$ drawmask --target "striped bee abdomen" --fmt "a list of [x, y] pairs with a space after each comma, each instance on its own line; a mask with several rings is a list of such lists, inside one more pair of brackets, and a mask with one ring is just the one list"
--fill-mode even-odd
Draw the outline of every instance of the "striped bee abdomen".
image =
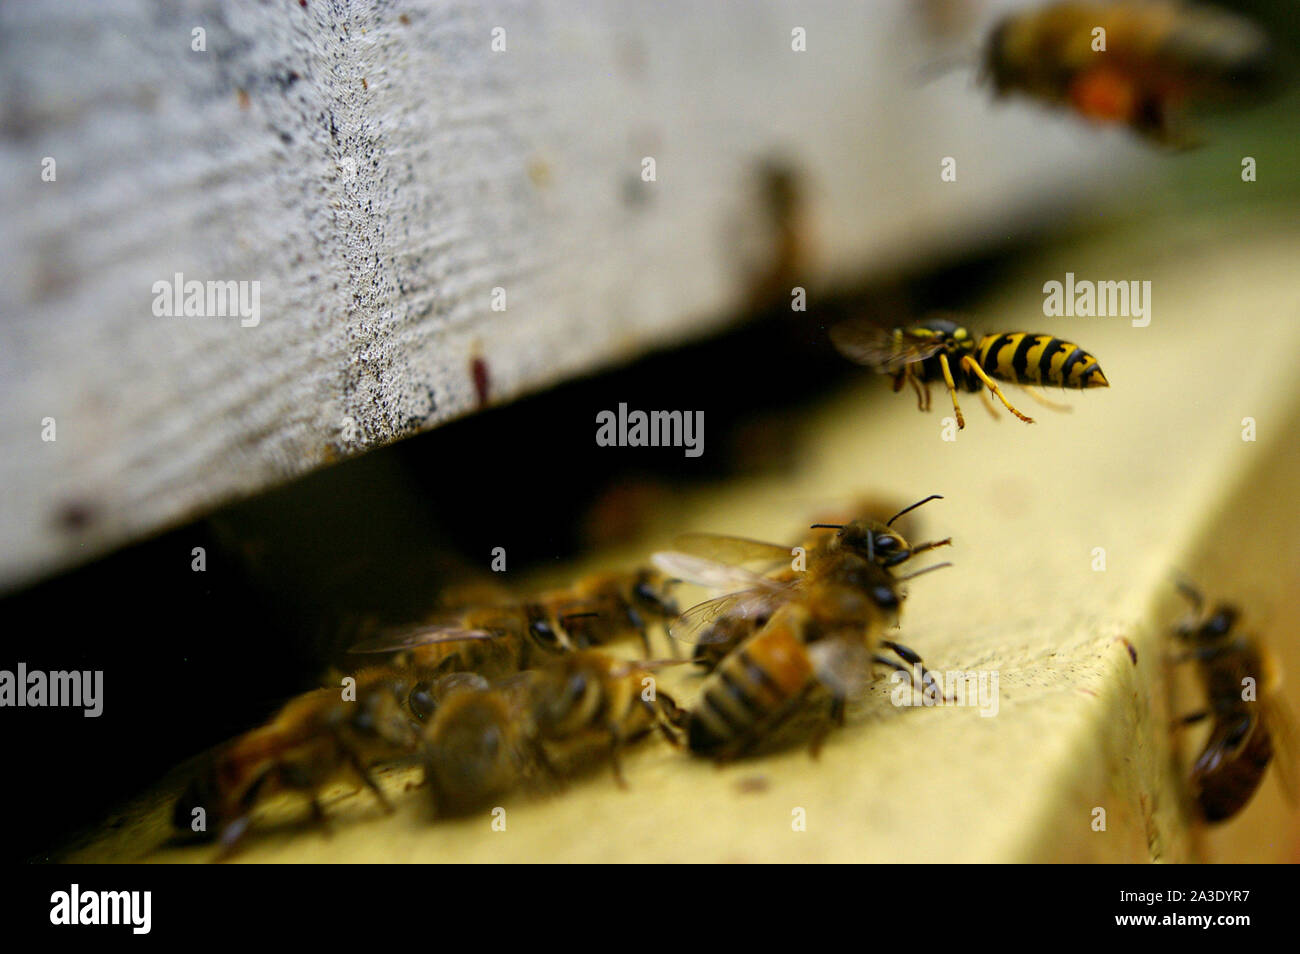
[[1022, 332], [1009, 332], [982, 337], [976, 356], [980, 366], [990, 377], [1019, 384], [1053, 385], [1066, 388], [1107, 387], [1108, 383], [1096, 358], [1076, 345], [1053, 336]]
[[688, 744], [691, 751], [700, 754], [712, 754], [734, 744], [743, 749], [757, 727], [769, 717], [780, 713], [814, 679], [814, 672], [801, 637], [807, 614], [800, 606], [786, 606], [768, 624], [727, 655], [706, 681], [697, 704], [691, 713], [688, 728]]

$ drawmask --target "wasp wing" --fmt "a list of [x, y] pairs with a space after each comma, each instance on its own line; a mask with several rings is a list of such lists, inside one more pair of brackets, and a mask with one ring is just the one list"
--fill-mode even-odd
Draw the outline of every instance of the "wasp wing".
[[833, 344], [840, 353], [854, 362], [868, 366], [882, 373], [895, 374], [910, 364], [922, 361], [941, 350], [944, 342], [936, 339], [917, 339], [908, 335], [906, 330], [890, 329], [862, 320], [851, 320], [834, 326], [828, 331]]

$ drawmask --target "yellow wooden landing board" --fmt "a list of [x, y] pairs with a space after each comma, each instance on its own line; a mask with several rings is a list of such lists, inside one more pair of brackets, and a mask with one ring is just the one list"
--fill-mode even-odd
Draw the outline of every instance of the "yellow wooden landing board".
[[[1300, 226], [1278, 215], [1160, 232], [1159, 222], [1032, 261], [971, 319], [978, 329], [1047, 331], [1081, 343], [1098, 356], [1112, 387], [1064, 397], [1074, 411], [1057, 414], [1007, 389], [1038, 424], [990, 419], [974, 394], [963, 397], [968, 426], [953, 443], [940, 437], [947, 396], [936, 390], [932, 414], [919, 414], [910, 395], [881, 395], [888, 382], [870, 374], [807, 421], [793, 476], [744, 482], [682, 502], [683, 521], [644, 543], [642, 556], [681, 530], [700, 529], [783, 540], [820, 506], [870, 490], [910, 499], [937, 492], [947, 498], [924, 508], [925, 536], [953, 535], [952, 568], [912, 582], [899, 639], [921, 652], [932, 669], [997, 671], [998, 711], [989, 719], [973, 708], [897, 709], [883, 682], [851, 709], [848, 728], [832, 734], [817, 762], [801, 748], [719, 769], [652, 741], [627, 754], [627, 792], [603, 772], [576, 781], [561, 796], [506, 798], [506, 831], [494, 832], [489, 815], [435, 824], [412, 770], [383, 774], [399, 811], [384, 817], [369, 794], [340, 786], [326, 797], [333, 835], [312, 828], [299, 801], [286, 798], [270, 806], [237, 858], [247, 862], [418, 861], [932, 861], [1282, 859], [1295, 854], [1298, 831], [1271, 778], [1241, 818], [1206, 839], [1189, 824], [1179, 765], [1171, 753], [1164, 628], [1181, 609], [1168, 582], [1173, 569], [1185, 570], [1211, 595], [1238, 598], [1283, 652], [1285, 669], [1300, 676], [1293, 599], [1300, 585], [1300, 510], [1296, 507], [1300, 277], [1294, 265]], [[214, 849], [168, 845], [171, 790], [148, 793], [111, 828], [72, 849], [70, 861], [205, 861]], [[1082, 278], [1151, 280], [1151, 326], [1135, 329], [1125, 318], [1043, 318], [1041, 285], [1070, 271]], [[663, 677], [680, 701], [690, 702], [699, 681], [683, 668]], [[1254, 418], [1259, 440], [1242, 441], [1242, 419]], [[1095, 808], [1106, 809], [1106, 831], [1093, 831]], [[1105, 549], [1106, 570], [1093, 570], [1098, 547]], [[1287, 689], [1298, 712], [1298, 681]], [[1138, 650], [1135, 666], [1121, 636]], [[793, 830], [799, 808], [807, 830]]]

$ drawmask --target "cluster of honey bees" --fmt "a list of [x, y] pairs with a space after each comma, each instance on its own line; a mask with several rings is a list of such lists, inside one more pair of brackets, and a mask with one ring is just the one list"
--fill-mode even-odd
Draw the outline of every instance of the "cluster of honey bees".
[[[906, 597], [905, 582], [948, 563], [912, 569], [911, 560], [952, 542], [946, 538], [911, 545], [893, 525], [900, 517], [938, 497], [933, 494], [882, 520], [860, 511], [812, 525], [798, 545], [784, 545], [703, 533], [685, 534], [639, 569], [588, 576], [565, 588], [522, 596], [494, 592], [449, 594], [432, 622], [376, 635], [353, 648], [381, 661], [350, 672], [339, 687], [318, 689], [291, 700], [269, 722], [217, 750], [175, 805], [175, 824], [188, 832], [200, 807], [224, 854], [241, 844], [261, 803], [278, 792], [301, 792], [317, 819], [325, 818], [319, 795], [327, 785], [351, 776], [389, 806], [373, 772], [382, 765], [420, 764], [433, 815], [445, 817], [482, 811], [510, 792], [534, 783], [552, 787], [591, 764], [609, 764], [621, 782], [620, 752], [653, 734], [691, 755], [723, 761], [758, 754], [802, 713], [814, 714], [808, 741], [815, 752], [827, 732], [845, 721], [846, 704], [882, 668], [907, 673], [917, 686], [938, 689], [917, 652], [890, 638]], [[1060, 2], [1015, 14], [995, 27], [984, 49], [984, 72], [999, 94], [1023, 93], [1097, 121], [1119, 123], [1160, 144], [1186, 145], [1185, 112], [1196, 103], [1254, 92], [1270, 77], [1271, 56], [1266, 36], [1230, 14], [1163, 0], [1144, 2]], [[1000, 383], [1086, 390], [1110, 385], [1094, 355], [1052, 335], [1013, 331], [978, 335], [946, 315], [888, 327], [849, 321], [830, 330], [833, 344], [847, 357], [891, 377], [894, 392], [910, 385], [922, 410], [930, 408], [930, 384], [938, 382], [949, 392], [958, 428], [966, 426], [958, 392], [991, 395], [1020, 421], [1033, 422], [1005, 396]], [[1210, 734], [1189, 775], [1193, 799], [1208, 822], [1231, 818], [1247, 803], [1289, 736], [1269, 655], [1259, 640], [1239, 634], [1236, 610], [1224, 604], [1173, 631], [1202, 676], [1207, 708], [1180, 721], [1210, 721]], [[660, 668], [690, 662], [706, 672], [695, 702], [685, 709], [655, 685]], [[691, 658], [654, 658], [650, 633], [658, 629], [693, 648]], [[679, 612], [674, 588], [685, 582], [720, 594]], [[610, 646], [636, 640], [645, 658], [630, 662], [610, 653]], [[1243, 697], [1243, 682], [1260, 685], [1258, 701]], [[1104, 51], [1094, 47], [1098, 27], [1105, 31]], [[1188, 589], [1199, 612], [1202, 598]]]

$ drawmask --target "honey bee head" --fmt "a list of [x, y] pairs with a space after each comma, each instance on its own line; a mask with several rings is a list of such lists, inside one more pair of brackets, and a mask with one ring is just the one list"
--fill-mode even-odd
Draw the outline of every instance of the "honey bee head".
[[369, 743], [378, 742], [392, 749], [405, 750], [413, 748], [416, 743], [416, 735], [402, 705], [414, 695], [409, 683], [400, 679], [395, 679], [366, 687], [359, 693], [355, 702], [342, 702], [343, 710], [338, 710], [347, 730]]
[[598, 674], [582, 664], [576, 654], [568, 659], [565, 665], [541, 677], [534, 690], [535, 700], [534, 712], [538, 727], [543, 735], [554, 738], [566, 736], [585, 727], [600, 704], [600, 683]]
[[463, 694], [447, 703], [435, 718], [427, 751], [426, 776], [439, 814], [456, 815], [477, 810], [490, 798], [508, 786], [513, 775], [514, 765], [509, 727], [511, 714], [503, 701], [488, 693]]
[[812, 528], [836, 529], [835, 546], [842, 547], [883, 568], [892, 568], [904, 562], [923, 549], [932, 549], [934, 543], [913, 548], [897, 530], [893, 529], [892, 524], [905, 514], [932, 500], [943, 498], [939, 495], [930, 495], [897, 513], [884, 523], [867, 518], [859, 519], [845, 525], [815, 524]]
[[996, 95], [1001, 96], [1025, 86], [1035, 61], [1035, 49], [1039, 26], [1034, 17], [1023, 15], [1009, 16], [997, 23], [989, 33], [980, 58], [979, 82], [992, 87]]
[[1230, 637], [1242, 612], [1230, 603], [1220, 603], [1199, 623], [1185, 624], [1179, 628], [1179, 635], [1188, 642], [1203, 646], [1211, 646]]
[[667, 594], [667, 583], [661, 575], [651, 570], [642, 570], [638, 575], [632, 589], [632, 595], [636, 605], [657, 618], [670, 619], [680, 614], [675, 601]]
[[570, 641], [563, 627], [561, 620], [538, 607], [529, 610], [528, 634], [541, 649], [553, 652], [561, 652], [571, 648]]

